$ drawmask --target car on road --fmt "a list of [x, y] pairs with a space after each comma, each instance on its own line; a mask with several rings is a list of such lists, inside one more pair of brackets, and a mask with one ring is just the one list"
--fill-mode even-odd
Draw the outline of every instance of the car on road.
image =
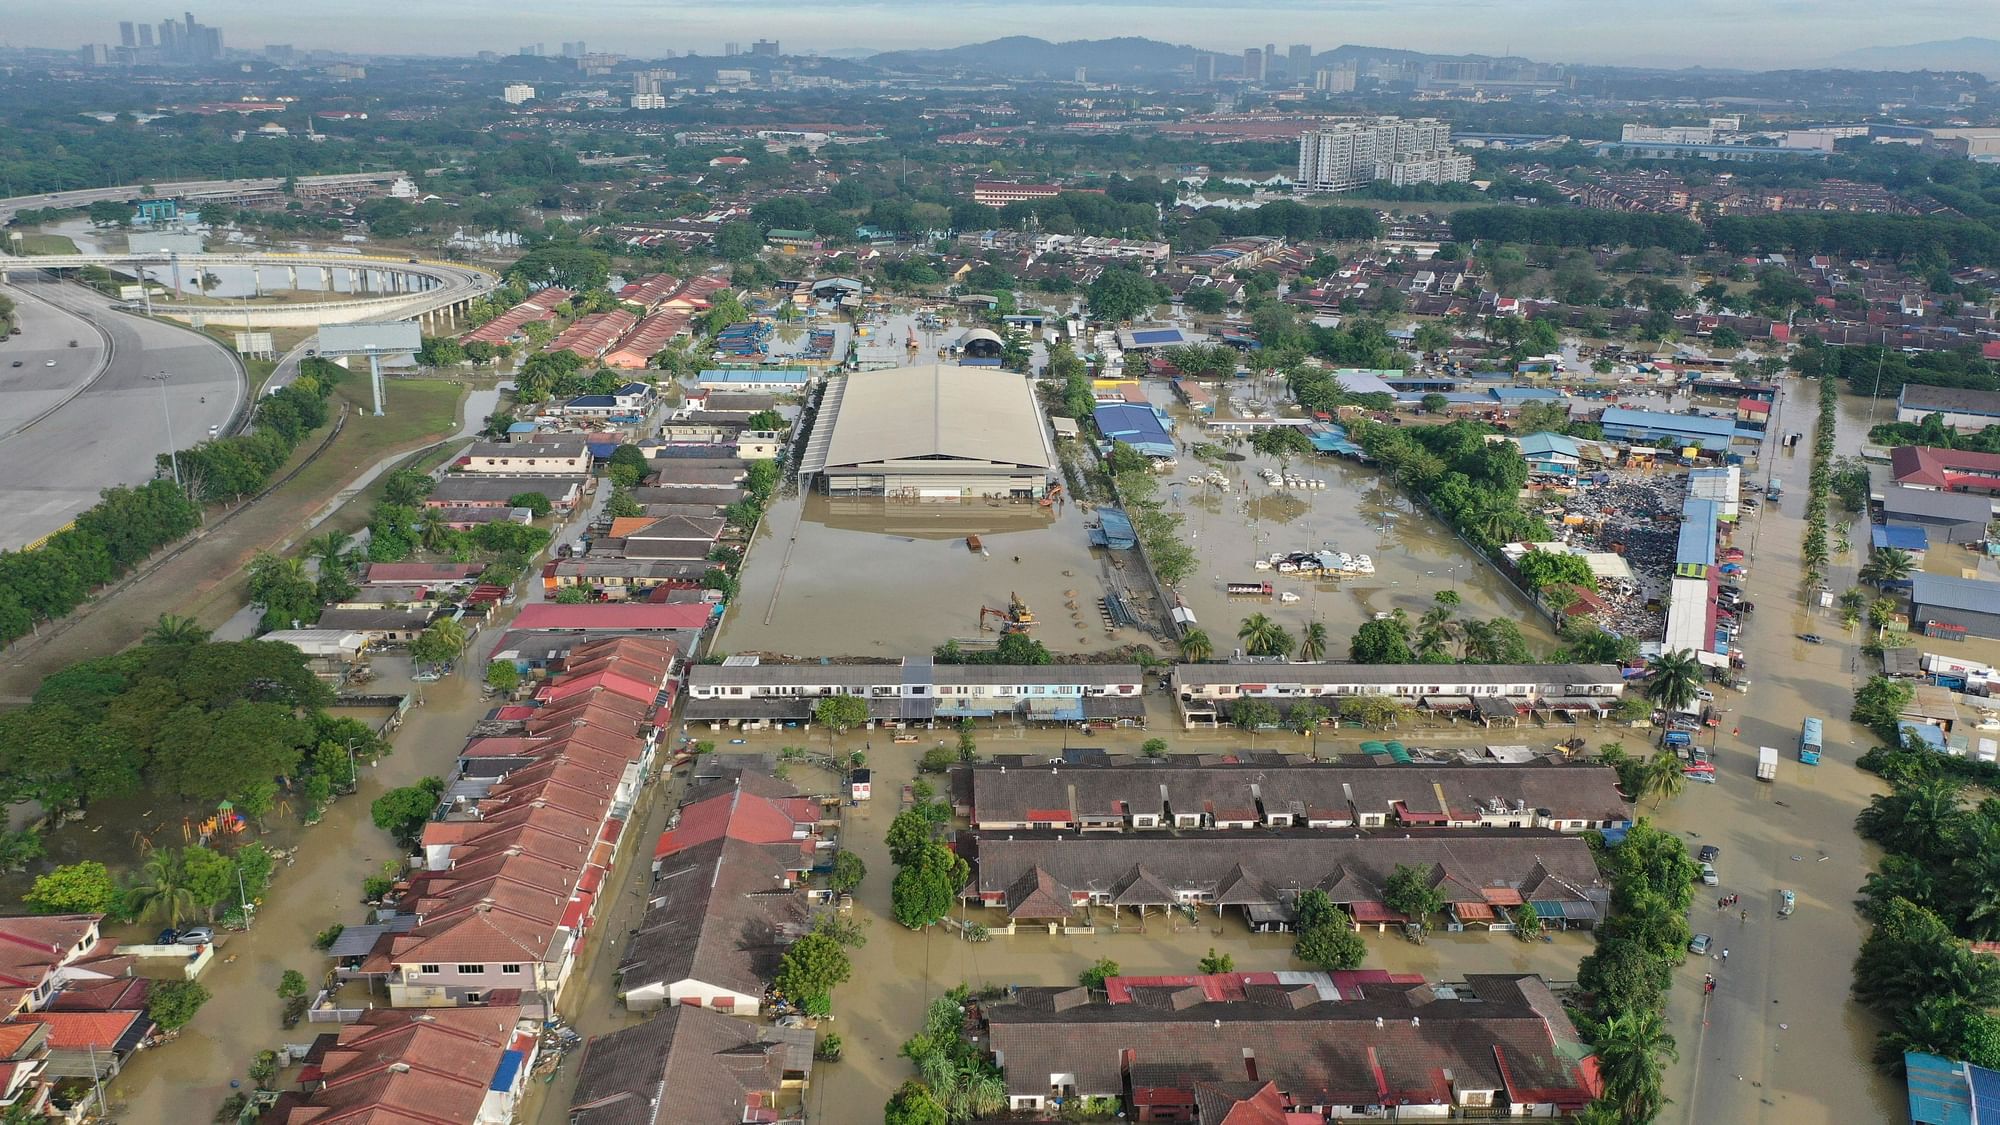
[[1808, 633], [1799, 635], [1799, 639], [1805, 643], [1816, 645], [1823, 643], [1823, 638], [1817, 634]]
[[1697, 689], [1696, 698], [1703, 702], [1713, 702], [1715, 698], [1714, 694], [1706, 688], [1702, 689]]
[[206, 926], [197, 926], [181, 931], [176, 938], [176, 944], [185, 945], [197, 945], [214, 944], [214, 932], [212, 927]]
[[1780, 899], [1778, 913], [1780, 917], [1788, 917], [1794, 912], [1796, 899], [1793, 890], [1785, 889], [1780, 891]]
[[1706, 933], [1696, 933], [1688, 945], [1688, 951], [1693, 954], [1700, 955], [1706, 954], [1712, 942], [1711, 936]]
[[15, 360], [11, 362], [11, 367], [18, 368], [23, 366], [23, 361], [19, 360]]
[[1719, 847], [1712, 845], [1705, 845], [1699, 849], [1698, 860], [1703, 863], [1712, 863], [1719, 855]]
[[52, 368], [57, 366], [56, 361], [52, 360], [47, 360], [44, 364], [45, 367]]
[[1711, 886], [1719, 886], [1719, 875], [1713, 864], [1708, 862], [1703, 862], [1700, 866], [1700, 878], [1704, 885]]

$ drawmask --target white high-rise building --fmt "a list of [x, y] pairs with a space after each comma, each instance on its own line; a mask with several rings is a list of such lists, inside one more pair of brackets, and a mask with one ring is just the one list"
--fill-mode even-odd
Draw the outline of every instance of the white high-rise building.
[[513, 83], [504, 87], [502, 95], [503, 99], [507, 104], [518, 105], [534, 99], [536, 95], [534, 87], [523, 83]]
[[1296, 189], [1307, 194], [1349, 191], [1377, 180], [1401, 184], [1462, 182], [1470, 180], [1474, 161], [1452, 148], [1449, 125], [1434, 118], [1410, 119], [1383, 117], [1368, 121], [1347, 122], [1301, 136]]

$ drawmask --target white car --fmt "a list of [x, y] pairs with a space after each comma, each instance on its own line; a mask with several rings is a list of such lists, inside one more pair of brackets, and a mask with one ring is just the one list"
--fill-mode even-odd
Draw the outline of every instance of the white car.
[[50, 360], [45, 362], [44, 366], [50, 368], [56, 367], [57, 365], [56, 361]]
[[1698, 689], [1696, 695], [1697, 699], [1704, 702], [1713, 702], [1715, 698], [1714, 694], [1707, 689]]

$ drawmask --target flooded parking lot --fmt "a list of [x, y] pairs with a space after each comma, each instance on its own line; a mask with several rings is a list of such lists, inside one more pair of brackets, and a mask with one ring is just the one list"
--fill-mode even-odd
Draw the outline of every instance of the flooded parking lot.
[[[1115, 566], [1107, 552], [1091, 549], [1087, 537], [1090, 516], [1073, 503], [1043, 509], [1034, 504], [999, 500], [905, 501], [809, 494], [774, 502], [747, 557], [739, 595], [725, 620], [716, 646], [723, 651], [815, 656], [922, 656], [946, 641], [997, 641], [998, 632], [980, 630], [982, 607], [1005, 610], [1016, 594], [1037, 618], [1030, 635], [1058, 653], [1097, 652], [1155, 640], [1132, 626], [1107, 632], [1097, 601], [1106, 591], [1143, 583], [1143, 577]], [[967, 536], [978, 536], [982, 549], [971, 549]]]

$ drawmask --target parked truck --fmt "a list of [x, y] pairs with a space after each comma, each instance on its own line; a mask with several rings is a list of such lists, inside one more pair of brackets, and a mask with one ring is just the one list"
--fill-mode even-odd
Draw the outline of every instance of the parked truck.
[[1757, 778], [1761, 780], [1768, 781], [1775, 781], [1778, 761], [1778, 752], [1775, 748], [1767, 747], [1760, 747], [1758, 754]]

